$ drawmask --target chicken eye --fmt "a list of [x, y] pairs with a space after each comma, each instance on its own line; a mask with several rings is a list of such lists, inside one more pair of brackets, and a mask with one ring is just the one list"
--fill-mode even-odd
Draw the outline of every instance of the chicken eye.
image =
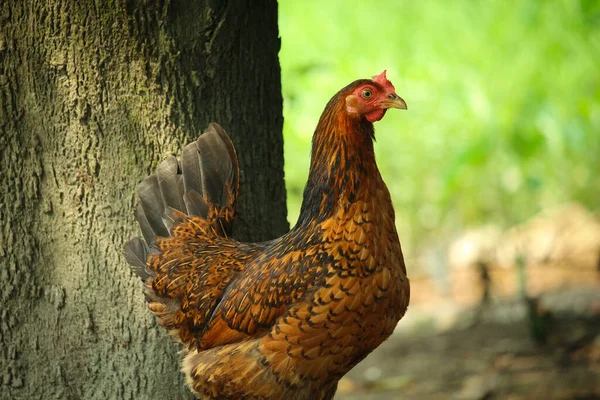
[[368, 99], [372, 97], [372, 91], [369, 89], [365, 89], [361, 92], [361, 96], [365, 99]]

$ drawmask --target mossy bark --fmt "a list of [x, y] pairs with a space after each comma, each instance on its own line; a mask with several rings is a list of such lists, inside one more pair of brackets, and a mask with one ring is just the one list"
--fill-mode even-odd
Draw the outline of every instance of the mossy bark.
[[123, 243], [139, 232], [133, 217], [136, 185], [168, 154], [177, 154], [183, 145], [195, 139], [211, 120], [218, 122], [229, 132], [237, 148], [241, 167], [240, 219], [235, 231], [240, 239], [264, 240], [281, 234], [287, 229], [283, 175], [281, 96], [278, 58], [277, 5], [275, 0], [228, 2], [216, 0], [175, 1], [163, 0], [10, 0], [0, 3], [0, 299], [0, 399], [174, 399], [191, 398], [179, 372], [177, 348], [152, 319], [143, 299], [141, 282], [132, 275], [122, 256]]

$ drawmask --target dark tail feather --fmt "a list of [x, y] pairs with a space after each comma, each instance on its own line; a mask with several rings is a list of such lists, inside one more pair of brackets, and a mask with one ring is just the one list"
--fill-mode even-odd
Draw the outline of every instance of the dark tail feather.
[[[236, 153], [230, 138], [218, 124], [211, 123], [206, 131], [193, 143], [186, 145], [183, 149], [180, 163], [175, 157], [169, 157], [158, 166], [156, 174], [146, 178], [138, 187], [138, 194], [140, 201], [136, 210], [136, 217], [140, 226], [145, 242], [138, 238], [134, 238], [126, 245], [125, 252], [126, 259], [136, 273], [145, 279], [150, 276], [145, 264], [157, 237], [169, 237], [173, 227], [185, 220], [185, 215], [217, 219], [209, 222], [217, 227], [216, 232], [225, 232], [223, 224], [231, 224], [233, 217], [233, 212], [224, 213], [225, 217], [219, 215], [219, 211], [226, 207], [235, 212], [239, 182], [239, 167]], [[211, 206], [217, 211], [214, 215], [210, 212]]]
[[202, 185], [202, 175], [200, 165], [200, 160], [196, 145], [196, 142], [187, 145], [182, 149], [181, 164], [181, 168], [183, 176], [184, 192], [195, 191], [202, 197], [203, 192]]
[[[183, 150], [181, 162], [185, 192], [194, 191], [207, 202], [211, 203], [215, 206], [222, 207], [228, 206], [234, 208], [237, 198], [239, 174], [239, 168], [236, 154], [232, 143], [222, 127], [212, 122], [205, 133], [194, 143], [187, 145]], [[230, 200], [228, 192], [234, 196]]]
[[144, 280], [145, 280], [151, 276], [151, 272], [146, 268], [146, 261], [149, 254], [149, 250], [148, 247], [144, 241], [137, 237], [135, 237], [128, 242], [125, 248], [125, 255], [126, 261], [130, 264], [133, 271]]
[[168, 237], [169, 233], [163, 221], [163, 218], [165, 206], [163, 202], [158, 179], [156, 175], [145, 178], [138, 186], [138, 193], [144, 214], [146, 219], [155, 235], [159, 237]]
[[185, 214], [180, 211], [168, 206], [165, 209], [163, 221], [168, 229], [170, 234], [172, 233], [174, 227], [185, 220]]
[[236, 204], [239, 185], [239, 166], [236, 152], [232, 142], [227, 134], [222, 127], [215, 123], [211, 123], [208, 128], [208, 132], [211, 132], [211, 135], [216, 134], [221, 139], [219, 149], [220, 149], [216, 159], [223, 158], [230, 161], [227, 163], [218, 163], [216, 166], [217, 172], [220, 176], [222, 181], [229, 190], [232, 197], [230, 200], [228, 197], [228, 203], [221, 203], [222, 205], [226, 205], [234, 209]]
[[179, 165], [177, 160], [173, 155], [162, 162], [157, 169], [156, 174], [162, 199], [165, 206], [182, 212], [186, 212], [186, 208], [183, 199], [184, 192], [183, 179], [182, 175], [179, 172]]
[[145, 242], [149, 244], [153, 244], [155, 239], [155, 235], [150, 224], [147, 219], [142, 206], [141, 202], [137, 204], [135, 215], [143, 235]]
[[207, 203], [201, 195], [197, 192], [193, 190], [185, 192], [183, 197], [187, 210], [188, 215], [193, 216], [198, 216], [207, 217], [209, 208]]

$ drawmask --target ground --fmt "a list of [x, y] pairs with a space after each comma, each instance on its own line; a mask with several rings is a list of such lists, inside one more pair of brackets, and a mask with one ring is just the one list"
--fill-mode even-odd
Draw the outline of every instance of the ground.
[[440, 330], [434, 318], [428, 320], [423, 310], [415, 310], [414, 315], [408, 314], [392, 337], [347, 375], [340, 383], [336, 400], [451, 399], [463, 400], [490, 399], [533, 400], [540, 399], [600, 399], [600, 289], [595, 284], [582, 288], [572, 288], [545, 294], [540, 298], [547, 324], [545, 344], [537, 343], [531, 334], [531, 326], [526, 304], [522, 301], [511, 301], [466, 309], [458, 313], [453, 323]]

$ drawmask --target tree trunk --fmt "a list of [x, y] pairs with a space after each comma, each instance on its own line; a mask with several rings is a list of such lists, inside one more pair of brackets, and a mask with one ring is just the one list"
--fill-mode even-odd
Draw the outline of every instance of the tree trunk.
[[191, 398], [179, 371], [178, 348], [155, 323], [145, 305], [141, 282], [132, 275], [122, 256], [123, 243], [139, 233], [133, 217], [136, 186], [163, 159], [196, 138], [212, 120], [220, 123], [231, 135], [238, 152], [241, 169], [239, 211], [242, 221], [234, 229], [241, 240], [263, 240], [283, 234], [287, 229], [283, 175], [282, 125], [276, 0], [241, 1], [234, 5], [224, 1], [114, 0], [4, 0], [0, 5], [0, 344], [1, 399], [174, 399]]

